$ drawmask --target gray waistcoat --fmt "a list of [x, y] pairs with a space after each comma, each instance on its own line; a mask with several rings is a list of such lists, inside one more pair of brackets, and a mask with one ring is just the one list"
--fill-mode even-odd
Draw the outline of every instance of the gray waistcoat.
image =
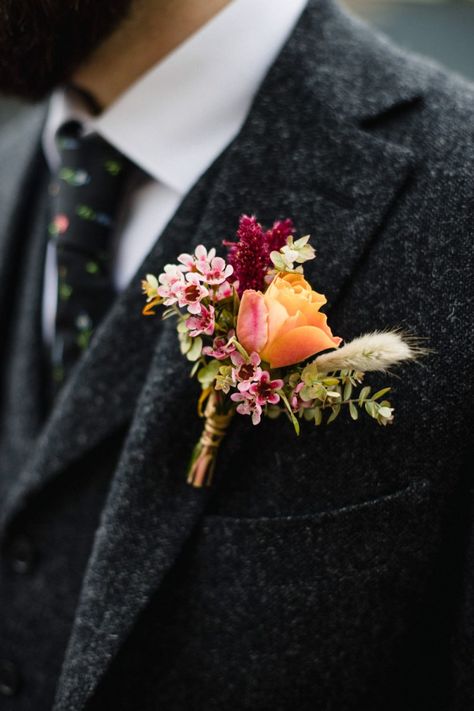
[[[46, 709], [52, 706], [55, 689], [71, 628], [82, 579], [115, 460], [114, 451], [119, 452], [122, 438], [119, 432], [105, 458], [102, 449], [52, 484], [45, 495], [35, 498], [16, 520], [4, 542], [0, 586], [0, 676], [6, 692], [10, 685], [17, 709]], [[1, 420], [3, 433], [0, 445], [0, 508], [7, 499], [6, 493], [20, 476], [47, 417], [47, 367], [41, 344], [41, 297], [47, 227], [46, 193], [40, 181], [32, 200], [33, 208], [18, 231], [17, 238], [22, 241], [22, 257], [16, 269], [16, 287], [11, 306], [6, 364], [2, 372], [3, 392]]]

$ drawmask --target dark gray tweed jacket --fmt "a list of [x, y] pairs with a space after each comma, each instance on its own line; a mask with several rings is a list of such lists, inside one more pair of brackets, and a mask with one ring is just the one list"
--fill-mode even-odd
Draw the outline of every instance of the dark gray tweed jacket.
[[[174, 711], [214, 709], [372, 711], [460, 711], [474, 708], [474, 564], [472, 461], [473, 278], [471, 236], [474, 201], [474, 88], [434, 66], [402, 53], [327, 0], [312, 0], [291, 38], [265, 80], [242, 132], [190, 193], [128, 289], [120, 296], [50, 416], [43, 415], [39, 307], [45, 229], [44, 190], [45, 168], [37, 145], [45, 107], [30, 109], [3, 133], [0, 144], [0, 310], [1, 358], [0, 519], [2, 535], [0, 579], [0, 710], [71, 711]], [[139, 280], [198, 243], [213, 244], [232, 235], [241, 212], [254, 213], [266, 224], [278, 217], [293, 216], [300, 233], [312, 232], [319, 254], [310, 279], [328, 298], [333, 331], [348, 339], [365, 331], [399, 324], [428, 339], [435, 352], [419, 367], [407, 368], [393, 384], [398, 419], [391, 429], [340, 418], [327, 429], [307, 428], [298, 442], [284, 420], [253, 428], [245, 417], [236, 421], [222, 451], [216, 483], [209, 491], [195, 491], [184, 483], [185, 466], [200, 429], [186, 363], [180, 358], [173, 324], [142, 318]]]

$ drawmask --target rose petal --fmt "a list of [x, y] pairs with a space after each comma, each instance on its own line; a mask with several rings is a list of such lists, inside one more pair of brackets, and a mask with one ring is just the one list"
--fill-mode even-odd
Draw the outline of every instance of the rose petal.
[[272, 368], [282, 367], [299, 363], [321, 351], [338, 347], [341, 341], [340, 338], [330, 336], [320, 328], [311, 326], [302, 326], [286, 333], [272, 342], [268, 348], [262, 353], [262, 357], [269, 362]]
[[277, 337], [280, 331], [287, 321], [289, 317], [287, 310], [277, 301], [274, 299], [268, 301], [265, 294], [265, 302], [268, 314], [268, 342], [270, 342]]
[[[298, 310], [294, 315], [287, 317], [281, 325], [278, 332], [273, 332], [273, 336], [269, 328], [269, 342], [278, 339], [282, 336], [289, 331], [293, 330], [300, 327], [314, 324], [309, 323], [305, 316], [302, 312]], [[275, 302], [272, 304], [272, 308], [269, 313], [269, 320], [270, 320], [274, 306]]]
[[254, 351], [258, 353], [263, 349], [267, 341], [268, 333], [267, 320], [268, 316], [263, 295], [259, 292], [252, 290], [245, 290], [242, 297], [237, 322], [237, 336], [238, 340], [249, 353]]

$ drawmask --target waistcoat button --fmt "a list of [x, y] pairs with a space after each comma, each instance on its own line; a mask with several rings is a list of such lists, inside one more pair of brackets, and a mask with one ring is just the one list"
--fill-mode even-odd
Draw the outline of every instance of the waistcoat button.
[[8, 553], [9, 563], [13, 572], [20, 574], [26, 574], [32, 571], [36, 558], [36, 553], [32, 544], [28, 538], [22, 536], [15, 539], [11, 542]]
[[0, 660], [0, 695], [7, 697], [12, 697], [16, 695], [20, 688], [20, 675], [16, 666], [11, 662], [7, 660]]

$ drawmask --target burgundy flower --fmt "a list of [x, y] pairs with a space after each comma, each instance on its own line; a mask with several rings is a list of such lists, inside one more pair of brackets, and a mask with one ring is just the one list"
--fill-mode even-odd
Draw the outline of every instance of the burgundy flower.
[[273, 251], [278, 251], [286, 244], [289, 237], [294, 235], [295, 231], [294, 225], [291, 219], [286, 219], [284, 220], [275, 222], [272, 229], [268, 230], [265, 236], [266, 238], [269, 254]]
[[272, 266], [270, 255], [271, 251], [280, 249], [286, 242], [288, 238], [294, 231], [293, 222], [289, 220], [275, 222], [272, 228], [265, 232], [255, 217], [243, 215], [240, 220], [237, 234], [238, 242], [223, 242], [228, 249], [228, 260], [234, 269], [234, 275], [238, 283], [238, 291], [241, 296], [246, 289], [263, 290], [265, 286], [265, 277], [268, 271]]

